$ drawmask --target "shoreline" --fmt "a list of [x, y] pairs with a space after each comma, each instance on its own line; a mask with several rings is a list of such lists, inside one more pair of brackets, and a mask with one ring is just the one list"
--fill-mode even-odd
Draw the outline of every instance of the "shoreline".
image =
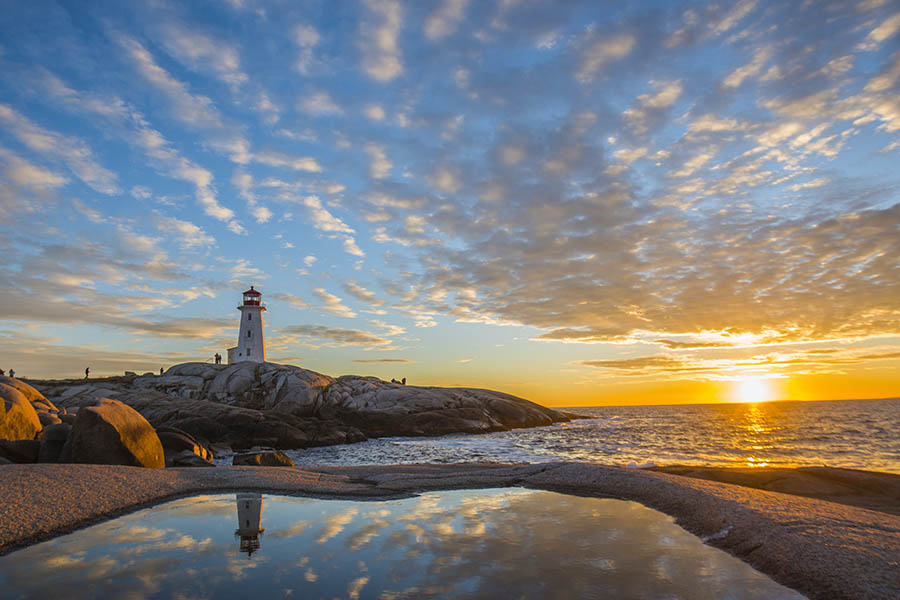
[[[227, 493], [244, 490], [335, 499], [380, 500], [412, 496], [422, 492], [455, 489], [520, 487], [635, 501], [675, 517], [677, 523], [711, 545], [727, 551], [777, 581], [812, 598], [894, 598], [900, 593], [900, 515], [822, 500], [654, 470], [640, 470], [581, 463], [561, 462], [529, 465], [478, 464], [268, 468], [262, 467], [175, 468], [155, 470], [119, 466], [64, 464], [7, 465], [0, 467], [0, 492], [5, 502], [0, 524], [0, 555], [119, 515], [149, 507], [174, 498], [213, 492]], [[870, 482], [900, 477], [872, 472], [853, 472]], [[846, 470], [821, 468], [842, 479]], [[790, 479], [790, 473], [777, 473], [777, 480]]]

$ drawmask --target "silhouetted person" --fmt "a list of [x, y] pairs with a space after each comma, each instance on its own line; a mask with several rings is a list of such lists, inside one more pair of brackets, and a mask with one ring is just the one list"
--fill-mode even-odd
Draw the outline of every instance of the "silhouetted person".
[[85, 379], [88, 379], [89, 377], [90, 368], [88, 367], [86, 367], [85, 372]]
[[5, 373], [3, 369], [0, 369], [0, 376], [5, 376]]
[[218, 353], [217, 352], [214, 356], [215, 364], [221, 364], [221, 355]]
[[396, 379], [392, 378], [391, 381], [391, 383], [399, 383]]
[[12, 369], [10, 369], [9, 372], [9, 376], [10, 378], [14, 378], [15, 376], [15, 371]]
[[406, 378], [404, 378], [406, 377], [402, 378], [401, 383], [402, 385], [406, 385]]
[[163, 367], [161, 367], [160, 370], [160, 376], [162, 376], [164, 371]]

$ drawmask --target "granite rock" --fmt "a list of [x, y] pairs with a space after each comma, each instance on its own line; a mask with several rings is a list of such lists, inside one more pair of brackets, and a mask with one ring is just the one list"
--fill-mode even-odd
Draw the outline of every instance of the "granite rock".
[[96, 406], [87, 407], [80, 410], [72, 430], [71, 460], [75, 463], [128, 465], [162, 469], [165, 465], [163, 447], [154, 429], [138, 412], [122, 402], [108, 399], [100, 399]]
[[[266, 363], [245, 362], [229, 365], [187, 363], [171, 367], [161, 375], [126, 376], [91, 380], [33, 381], [34, 386], [63, 411], [72, 412], [94, 404], [99, 397], [116, 399], [139, 411], [156, 429], [176, 428], [194, 438], [239, 449], [261, 446], [289, 449], [357, 442], [371, 437], [440, 435], [450, 433], [477, 433], [543, 425], [569, 420], [568, 415], [507, 394], [483, 389], [407, 386], [370, 377], [346, 376], [335, 378], [295, 366]], [[71, 418], [61, 414], [63, 422]]]
[[11, 440], [33, 440], [41, 430], [42, 426], [38, 416], [25, 394], [17, 387], [4, 383], [0, 383], [0, 439]]
[[275, 451], [269, 451], [265, 452], [253, 452], [234, 455], [232, 464], [238, 466], [272, 466], [281, 467], [285, 466], [290, 467], [295, 466], [293, 461], [287, 456], [281, 452]]

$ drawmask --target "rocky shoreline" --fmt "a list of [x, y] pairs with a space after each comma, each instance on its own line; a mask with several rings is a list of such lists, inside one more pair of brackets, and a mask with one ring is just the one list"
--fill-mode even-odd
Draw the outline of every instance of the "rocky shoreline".
[[[679, 524], [708, 543], [733, 554], [784, 585], [797, 590], [812, 599], [892, 599], [900, 596], [900, 516], [809, 498], [667, 473], [580, 463], [551, 463], [538, 465], [487, 465], [483, 464], [284, 468], [244, 467], [148, 469], [105, 465], [46, 464], [0, 466], [0, 494], [4, 499], [4, 509], [0, 515], [0, 554], [112, 517], [173, 498], [211, 492], [231, 493], [244, 490], [305, 496], [377, 500], [405, 497], [432, 490], [490, 488], [515, 486], [635, 501], [674, 516]], [[828, 468], [823, 475], [845, 480], [848, 471]], [[785, 468], [777, 477], [789, 481], [794, 475]], [[857, 472], [874, 481], [885, 474]]]
[[88, 439], [76, 431], [87, 428], [77, 419], [83, 410], [91, 419], [104, 412], [107, 425], [117, 420], [125, 427], [142, 427], [141, 420], [155, 430], [165, 450], [166, 463], [172, 466], [176, 454], [186, 453], [178, 463], [183, 466], [208, 464], [215, 448], [242, 450], [258, 447], [293, 449], [357, 442], [384, 436], [431, 436], [452, 433], [479, 433], [553, 424], [577, 417], [504, 393], [484, 389], [423, 387], [384, 381], [374, 377], [346, 376], [335, 378], [295, 366], [270, 363], [243, 362], [230, 365], [187, 363], [174, 366], [163, 373], [76, 380], [23, 380], [0, 377], [0, 388], [7, 410], [0, 415], [0, 458], [13, 462], [77, 462], [159, 466], [155, 460], [105, 459], [95, 452], [70, 452], [87, 446], [74, 441]]

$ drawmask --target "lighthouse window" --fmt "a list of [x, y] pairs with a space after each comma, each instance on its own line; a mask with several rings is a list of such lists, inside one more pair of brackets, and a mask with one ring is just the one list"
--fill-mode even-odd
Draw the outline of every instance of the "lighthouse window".
[[250, 338], [251, 336], [251, 332], [249, 329], [247, 332], [247, 337]]
[[246, 352], [246, 356], [250, 356], [251, 352], [251, 350], [249, 347]]
[[248, 321], [251, 320], [252, 320], [252, 313], [248, 313]]

